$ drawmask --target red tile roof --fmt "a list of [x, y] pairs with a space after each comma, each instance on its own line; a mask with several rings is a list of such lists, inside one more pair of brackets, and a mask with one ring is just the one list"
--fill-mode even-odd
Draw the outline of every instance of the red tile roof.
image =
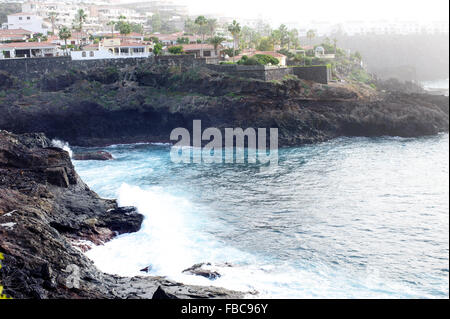
[[214, 46], [210, 44], [183, 44], [183, 50], [186, 51], [192, 51], [204, 49], [202, 50], [214, 50]]
[[145, 47], [146, 45], [146, 44], [135, 42], [121, 42], [120, 47]]
[[[124, 47], [134, 47], [132, 48], [139, 47], [144, 47], [150, 44], [146, 43], [136, 42], [122, 42], [118, 45], [108, 45], [104, 46], [105, 48]], [[97, 48], [101, 47], [99, 45], [99, 44], [92, 44], [84, 46], [84, 48], [90, 48], [88, 49]]]
[[36, 14], [34, 13], [25, 12], [22, 12], [18, 13], [10, 14], [7, 16], [26, 16], [24, 15], [29, 16], [36, 16]]
[[23, 35], [29, 35], [33, 34], [33, 32], [23, 29], [0, 29], [0, 35], [8, 34]]
[[99, 44], [90, 44], [82, 47], [85, 49], [99, 49]]
[[129, 34], [128, 34], [124, 36], [125, 35], [120, 35], [125, 38], [134, 37], [143, 37], [145, 36], [139, 33], [133, 32]]
[[57, 46], [51, 43], [47, 42], [15, 42], [13, 43], [4, 43], [0, 44], [0, 48], [5, 49], [32, 49], [51, 48], [56, 48]]
[[303, 44], [302, 49], [306, 50], [310, 50], [314, 49], [314, 45], [304, 45]]
[[186, 35], [182, 32], [177, 32], [179, 33], [167, 34], [151, 34], [150, 37], [155, 37], [159, 39], [161, 41], [175, 41], [179, 38], [188, 38], [190, 42], [191, 41], [195, 41], [201, 38], [201, 37], [194, 35]]
[[26, 36], [27, 35], [19, 34], [8, 34], [0, 33], [0, 40], [25, 40]]

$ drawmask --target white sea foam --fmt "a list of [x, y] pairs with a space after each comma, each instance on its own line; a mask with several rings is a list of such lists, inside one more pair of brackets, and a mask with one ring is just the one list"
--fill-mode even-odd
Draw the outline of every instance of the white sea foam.
[[59, 140], [55, 139], [54, 138], [51, 142], [51, 143], [53, 147], [57, 147], [64, 150], [68, 152], [70, 156], [71, 159], [73, 154], [73, 153], [69, 145], [69, 143]]
[[[166, 193], [161, 187], [142, 188], [124, 184], [120, 187], [118, 199], [121, 206], [136, 206], [145, 217], [141, 230], [137, 233], [124, 235], [102, 246], [96, 246], [86, 253], [102, 271], [125, 276], [146, 275], [139, 270], [151, 265], [150, 275], [159, 275], [188, 284], [215, 286], [247, 292], [260, 292], [255, 297], [279, 298], [330, 297], [339, 298], [358, 297], [363, 298], [376, 297], [392, 297], [415, 296], [414, 292], [406, 291], [404, 287], [396, 287], [386, 282], [380, 287], [381, 281], [377, 274], [370, 273], [362, 284], [360, 280], [352, 281], [348, 274], [331, 272], [329, 268], [303, 269], [286, 264], [273, 264], [254, 255], [243, 252], [219, 242], [207, 234], [208, 222], [204, 217], [194, 214], [196, 209], [188, 200]], [[214, 282], [205, 278], [182, 273], [184, 269], [201, 262], [211, 262], [222, 276]], [[226, 262], [232, 263], [234, 267], [216, 266]], [[403, 295], [393, 296], [392, 291], [403, 291]], [[253, 294], [248, 294], [247, 298], [252, 298]]]

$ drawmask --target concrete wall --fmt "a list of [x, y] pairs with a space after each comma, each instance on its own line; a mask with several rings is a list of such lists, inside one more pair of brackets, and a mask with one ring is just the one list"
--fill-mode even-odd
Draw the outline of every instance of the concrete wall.
[[109, 59], [97, 59], [73, 60], [69, 57], [53, 57], [25, 59], [4, 59], [0, 60], [0, 69], [8, 72], [18, 77], [30, 80], [37, 78], [44, 74], [72, 69], [83, 70], [87, 70], [98, 67], [114, 67], [121, 68], [136, 65], [147, 62], [171, 66], [175, 66], [196, 67], [204, 65], [204, 61], [197, 59], [193, 56], [187, 55], [181, 55], [179, 56], [153, 56], [146, 58]]
[[31, 80], [39, 77], [44, 74], [74, 69], [83, 70], [87, 70], [96, 67], [104, 67], [108, 66], [123, 67], [131, 65], [136, 65], [148, 59], [143, 58], [115, 59], [84, 60], [74, 61], [69, 57], [46, 57], [48, 58], [16, 59], [8, 59], [0, 60], [0, 69], [8, 72], [20, 78]]
[[229, 64], [217, 65], [212, 64], [206, 66], [209, 68], [217, 72], [221, 72], [240, 77], [257, 79], [265, 81], [280, 80], [285, 76], [292, 73], [291, 68], [282, 67], [260, 66], [257, 65], [253, 66], [249, 66], [233, 64]]
[[300, 67], [292, 67], [293, 73], [295, 75], [299, 78], [302, 79], [312, 81], [319, 83], [326, 84], [331, 80], [331, 69], [326, 66], [307, 66], [303, 67], [299, 66]]
[[231, 64], [217, 65], [219, 64], [208, 64], [206, 59], [197, 58], [193, 55], [168, 55], [166, 56], [153, 56], [146, 58], [106, 59], [78, 60], [73, 60], [69, 57], [56, 57], [24, 59], [6, 59], [0, 60], [0, 70], [4, 70], [18, 77], [30, 80], [41, 76], [48, 73], [68, 70], [72, 69], [83, 70], [87, 70], [98, 67], [114, 67], [121, 68], [136, 65], [147, 62], [152, 63], [170, 66], [181, 66], [189, 68], [202, 67], [206, 67], [217, 72], [221, 72], [240, 77], [257, 79], [265, 81], [282, 80], [286, 75], [293, 74], [303, 79], [325, 84], [331, 79], [331, 70], [325, 66], [299, 67], [250, 66]]

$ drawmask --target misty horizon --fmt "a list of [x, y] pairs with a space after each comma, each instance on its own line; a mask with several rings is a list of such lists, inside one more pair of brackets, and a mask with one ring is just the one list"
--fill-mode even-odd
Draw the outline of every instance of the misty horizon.
[[[325, 0], [321, 2], [319, 11], [316, 3], [308, 2], [295, 2], [287, 0], [277, 1], [275, 7], [272, 1], [265, 0], [244, 2], [236, 0], [231, 0], [224, 2], [201, 0], [168, 0], [170, 2], [187, 6], [190, 15], [219, 15], [225, 17], [240, 19], [262, 19], [274, 25], [282, 23], [290, 23], [305, 24], [313, 22], [325, 22], [338, 24], [348, 22], [382, 22], [380, 21], [425, 23], [436, 22], [449, 22], [449, 2], [445, 0], [415, 1], [398, 0], [396, 1], [382, 0], [375, 2], [362, 3], [356, 0], [345, 0], [337, 2], [330, 0]], [[149, 2], [142, 0], [122, 0], [122, 2]]]

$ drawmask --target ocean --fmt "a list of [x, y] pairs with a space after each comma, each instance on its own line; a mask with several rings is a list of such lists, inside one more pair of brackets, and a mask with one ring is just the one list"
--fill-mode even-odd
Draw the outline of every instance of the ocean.
[[447, 96], [449, 96], [449, 77], [445, 79], [426, 81], [422, 82], [424, 89], [430, 92], [435, 92], [443, 94]]
[[[160, 144], [115, 145], [102, 149], [111, 153], [116, 159], [108, 162], [75, 161], [76, 168], [83, 180], [102, 197], [117, 198], [121, 206], [136, 206], [145, 217], [142, 229], [136, 233], [122, 235], [102, 246], [95, 247], [86, 253], [101, 270], [109, 273], [130, 276], [147, 274], [139, 270], [150, 265], [149, 275], [159, 275], [188, 284], [211, 285], [249, 292], [247, 297], [288, 298], [449, 298], [449, 134], [436, 136], [417, 138], [339, 138], [321, 144], [279, 149], [279, 165], [261, 172], [257, 164], [176, 164], [170, 161], [170, 145]], [[213, 281], [181, 272], [193, 264], [208, 262], [223, 276]]]

